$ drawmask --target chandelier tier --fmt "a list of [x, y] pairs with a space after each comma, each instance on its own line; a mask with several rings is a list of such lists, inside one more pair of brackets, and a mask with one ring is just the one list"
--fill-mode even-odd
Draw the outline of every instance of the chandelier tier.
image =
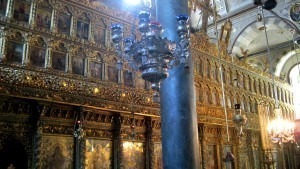
[[184, 64], [187, 65], [187, 61], [190, 55], [189, 50], [189, 36], [188, 19], [189, 19], [187, 15], [181, 15], [177, 16], [177, 31], [179, 38], [179, 43], [176, 45], [175, 43], [168, 40], [162, 37], [163, 30], [161, 25], [157, 22], [150, 22], [150, 13], [147, 11], [141, 11], [139, 14], [139, 22], [138, 29], [141, 34], [140, 40], [135, 39], [134, 36], [130, 36], [123, 39], [123, 26], [120, 24], [113, 24], [111, 28], [112, 32], [112, 41], [115, 46], [116, 52], [119, 58], [117, 68], [122, 69], [123, 62], [127, 62], [132, 69], [141, 71], [143, 79], [151, 83], [151, 88], [157, 92], [153, 96], [157, 98], [160, 87], [160, 83], [167, 78], [169, 74], [168, 70], [180, 64]]

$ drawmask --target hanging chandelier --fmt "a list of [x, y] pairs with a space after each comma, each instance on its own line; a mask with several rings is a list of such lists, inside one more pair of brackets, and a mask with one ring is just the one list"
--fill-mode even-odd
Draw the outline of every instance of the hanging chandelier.
[[269, 123], [268, 128], [268, 132], [270, 136], [273, 143], [278, 143], [280, 144], [288, 142], [294, 142], [294, 127], [295, 127], [294, 123], [288, 120], [282, 118], [281, 110], [278, 108], [274, 110], [275, 115], [275, 119], [274, 119]]
[[189, 51], [189, 36], [188, 19], [189, 19], [187, 15], [180, 15], [176, 17], [178, 25], [177, 26], [177, 31], [179, 38], [179, 43], [177, 44], [166, 39], [162, 37], [163, 30], [161, 25], [157, 22], [150, 22], [150, 12], [148, 12], [149, 7], [145, 10], [141, 10], [139, 14], [139, 20], [138, 29], [141, 35], [141, 39], [136, 39], [134, 35], [123, 38], [123, 26], [120, 24], [114, 24], [111, 26], [112, 42], [114, 43], [116, 51], [118, 58], [117, 66], [120, 71], [124, 62], [128, 64], [132, 69], [141, 71], [142, 78], [147, 81], [151, 83], [151, 88], [156, 91], [153, 98], [158, 98], [159, 94], [160, 84], [163, 80], [167, 78], [169, 74], [168, 71], [174, 67], [180, 64], [185, 64], [188, 69], [187, 62], [190, 54]]
[[[273, 143], [278, 143], [280, 144], [292, 141], [293, 143], [294, 139], [294, 123], [286, 119], [283, 119], [282, 115], [281, 110], [279, 107], [279, 104], [277, 92], [277, 87], [275, 83], [274, 70], [272, 73], [272, 78], [273, 90], [275, 98], [275, 106], [276, 108], [274, 109], [275, 119], [272, 119], [268, 124], [267, 130], [269, 135], [270, 136]], [[264, 30], [265, 35], [266, 39], [267, 49], [267, 54], [269, 62], [270, 66], [271, 64], [271, 60], [272, 58], [270, 54], [270, 49], [267, 32], [265, 28]], [[261, 10], [262, 18], [263, 22], [263, 26], [266, 28], [266, 25], [263, 8], [259, 6], [258, 8]], [[270, 0], [270, 2], [274, 2], [272, 1]], [[270, 9], [264, 8], [268, 10]]]

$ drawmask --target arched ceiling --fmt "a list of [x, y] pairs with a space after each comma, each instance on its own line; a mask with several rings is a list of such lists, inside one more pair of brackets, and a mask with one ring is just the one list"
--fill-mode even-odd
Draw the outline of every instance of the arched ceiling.
[[290, 30], [293, 28], [285, 22], [278, 18], [272, 17], [268, 18], [265, 18], [265, 27], [263, 21], [258, 22], [256, 21], [249, 24], [245, 29], [241, 31], [240, 35], [233, 41], [232, 53], [237, 57], [240, 58], [244, 57], [248, 57], [262, 51], [266, 51], [267, 49], [267, 41], [266, 39], [265, 28], [267, 33], [268, 41], [270, 47], [273, 46], [287, 42], [292, 40], [292, 34]]

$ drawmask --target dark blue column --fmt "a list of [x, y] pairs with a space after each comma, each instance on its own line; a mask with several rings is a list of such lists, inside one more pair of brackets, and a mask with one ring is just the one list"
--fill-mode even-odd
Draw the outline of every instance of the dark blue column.
[[[186, 68], [182, 65], [171, 70], [168, 78], [162, 82], [160, 92], [161, 114], [162, 128], [163, 169], [199, 169], [199, 149], [198, 138], [197, 121], [194, 85], [193, 68], [192, 59], [190, 59], [189, 64], [190, 68]], [[157, 20], [160, 22], [164, 29], [164, 36], [173, 41], [178, 41], [176, 16], [182, 14], [188, 14], [188, 4], [187, 0], [156, 0], [157, 10]]]

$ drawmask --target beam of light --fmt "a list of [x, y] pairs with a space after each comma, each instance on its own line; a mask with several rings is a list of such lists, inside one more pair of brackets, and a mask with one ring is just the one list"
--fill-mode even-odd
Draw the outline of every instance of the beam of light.
[[123, 0], [126, 4], [131, 5], [136, 5], [140, 4], [141, 0]]

